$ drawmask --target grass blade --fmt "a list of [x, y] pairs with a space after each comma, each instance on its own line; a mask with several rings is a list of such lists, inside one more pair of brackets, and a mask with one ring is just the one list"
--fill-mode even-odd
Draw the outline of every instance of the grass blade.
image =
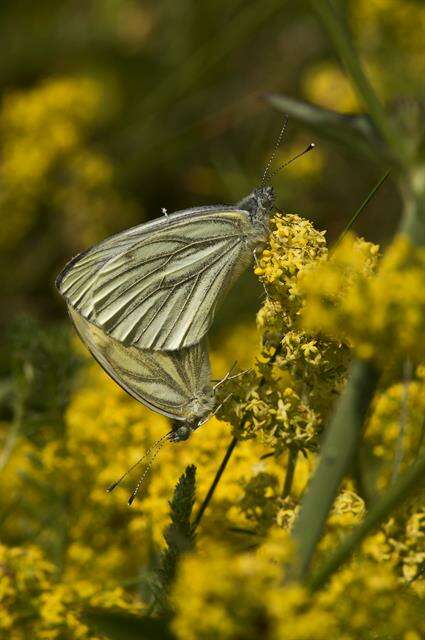
[[350, 375], [345, 389], [338, 401], [336, 408], [325, 435], [318, 466], [310, 482], [304, 499], [301, 504], [301, 510], [293, 531], [293, 535], [298, 553], [294, 574], [296, 578], [305, 579], [316, 547], [321, 537], [326, 520], [339, 488], [341, 481], [351, 465], [359, 440], [364, 420], [374, 394], [378, 380], [378, 373], [371, 363], [355, 360], [350, 367]]

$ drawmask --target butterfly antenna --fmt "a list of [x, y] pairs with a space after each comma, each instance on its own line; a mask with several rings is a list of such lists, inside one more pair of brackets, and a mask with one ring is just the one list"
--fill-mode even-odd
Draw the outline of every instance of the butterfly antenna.
[[270, 176], [271, 180], [275, 175], [281, 171], [286, 167], [301, 157], [315, 148], [315, 143], [310, 143], [303, 151], [297, 154], [293, 157], [279, 166]]
[[272, 164], [275, 159], [280, 145], [287, 127], [288, 121], [288, 116], [286, 115], [284, 119], [284, 122], [278, 137], [277, 139], [270, 157], [266, 165], [261, 181], [261, 187], [264, 187]]
[[128, 500], [128, 505], [131, 506], [136, 496], [146, 477], [150, 471], [152, 467], [154, 462], [163, 446], [164, 446], [169, 439], [172, 432], [170, 432], [158, 442], [157, 448], [153, 454], [146, 467], [139, 479], [137, 483]]
[[113, 491], [131, 471], [139, 465], [158, 447], [162, 447], [163, 441], [169, 438], [172, 432], [171, 431], [166, 434], [160, 438], [145, 452], [143, 456], [139, 459], [125, 471], [119, 479], [108, 486], [107, 491], [109, 493]]
[[232, 365], [229, 370], [222, 379], [217, 382], [213, 387], [214, 392], [215, 390], [229, 379], [231, 379], [235, 376], [231, 376], [232, 371], [236, 368], [237, 364], [236, 360]]

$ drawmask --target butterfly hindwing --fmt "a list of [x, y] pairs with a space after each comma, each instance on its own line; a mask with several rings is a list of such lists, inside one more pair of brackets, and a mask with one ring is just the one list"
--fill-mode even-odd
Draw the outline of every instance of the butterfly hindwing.
[[174, 352], [160, 352], [140, 350], [136, 347], [128, 347], [106, 334], [100, 329], [88, 321], [68, 305], [70, 316], [81, 338], [94, 357], [111, 378], [133, 397], [155, 411], [176, 420], [186, 420], [190, 418], [190, 404], [193, 398], [202, 396], [205, 387], [210, 386], [210, 370], [206, 340], [191, 347]]
[[248, 244], [252, 229], [248, 212], [232, 207], [205, 207], [175, 214], [117, 235], [78, 257], [67, 266], [59, 280], [59, 289], [73, 308], [112, 337], [128, 346], [133, 345], [141, 349], [174, 350], [194, 344], [203, 337], [211, 325], [216, 308], [233, 282], [250, 262], [253, 253]]

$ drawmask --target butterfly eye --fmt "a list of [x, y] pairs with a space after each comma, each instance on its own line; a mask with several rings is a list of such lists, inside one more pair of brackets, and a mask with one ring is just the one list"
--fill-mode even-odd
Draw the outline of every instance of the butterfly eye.
[[189, 427], [191, 426], [183, 425], [173, 432], [172, 439], [173, 442], [185, 441], [189, 438], [193, 430]]

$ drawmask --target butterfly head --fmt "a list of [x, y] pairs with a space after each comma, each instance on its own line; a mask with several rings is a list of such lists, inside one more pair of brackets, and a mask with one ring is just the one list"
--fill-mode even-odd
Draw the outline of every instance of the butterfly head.
[[173, 430], [169, 437], [169, 441], [174, 443], [184, 441], [188, 439], [191, 435], [194, 429], [193, 425], [189, 422], [184, 424]]
[[275, 192], [273, 186], [267, 185], [258, 188], [254, 190], [253, 195], [254, 199], [256, 203], [256, 207], [257, 211], [260, 211], [267, 215], [269, 215], [275, 204]]
[[257, 222], [267, 221], [275, 204], [275, 193], [274, 188], [270, 185], [258, 187], [247, 196], [239, 202], [237, 206], [249, 212], [251, 219], [254, 224]]

